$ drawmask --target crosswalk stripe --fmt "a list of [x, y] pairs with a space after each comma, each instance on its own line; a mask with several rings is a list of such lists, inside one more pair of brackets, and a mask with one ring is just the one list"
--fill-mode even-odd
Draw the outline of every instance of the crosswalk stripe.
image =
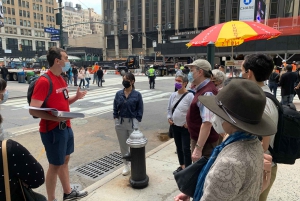
[[[70, 106], [70, 111], [75, 112], [81, 112], [89, 116], [94, 116], [114, 111], [113, 110], [113, 103], [115, 96], [116, 92], [120, 90], [120, 88], [109, 87], [104, 89], [96, 89], [92, 91], [88, 92], [85, 98], [77, 101]], [[142, 94], [144, 104], [145, 103], [154, 102], [168, 100], [170, 95], [173, 92], [166, 92], [154, 90], [146, 89], [143, 90], [139, 89], [135, 89]], [[17, 109], [24, 109], [24, 107], [28, 105], [25, 97], [21, 100], [13, 100], [8, 103], [10, 104], [5, 104], [5, 106], [9, 106], [13, 107]], [[98, 106], [100, 107], [95, 106], [92, 108], [94, 104], [102, 104]], [[69, 95], [75, 94], [77, 92], [73, 92]], [[91, 104], [91, 107], [88, 106]]]

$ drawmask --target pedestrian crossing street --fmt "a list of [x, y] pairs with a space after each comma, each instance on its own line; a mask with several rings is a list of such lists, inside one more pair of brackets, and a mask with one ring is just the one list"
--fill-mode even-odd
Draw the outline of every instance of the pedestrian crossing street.
[[[105, 75], [104, 77], [105, 83], [104, 81], [103, 86], [112, 86], [117, 84], [121, 84], [122, 82], [122, 77], [120, 76], [112, 78], [106, 79]], [[135, 83], [146, 82], [148, 82], [148, 77], [146, 76], [135, 76]], [[174, 77], [166, 76], [168, 77], [158, 77], [155, 79], [156, 81], [165, 80], [173, 80], [176, 78]], [[90, 81], [90, 84], [93, 83], [93, 76]], [[136, 86], [138, 85], [136, 84], [135, 84]], [[95, 82], [96, 84], [96, 81]]]
[[[116, 92], [122, 88], [110, 87], [106, 87], [105, 87], [89, 91], [88, 92], [84, 99], [79, 100], [72, 104], [70, 107], [71, 112], [77, 112], [84, 113], [86, 117], [96, 116], [99, 115], [111, 112], [113, 111], [113, 101], [115, 97]], [[144, 104], [149, 103], [161, 101], [165, 101], [166, 106], [167, 108], [167, 102], [172, 92], [165, 92], [157, 90], [150, 90], [135, 89], [142, 94]], [[3, 104], [2, 106], [7, 107], [12, 107], [11, 111], [12, 110], [19, 110], [26, 109], [28, 105], [27, 98], [23, 98], [19, 99], [13, 99]], [[75, 95], [76, 91], [69, 92], [69, 97]]]
[[[276, 97], [279, 102], [280, 102], [282, 98], [281, 95], [281, 89], [279, 86], [277, 89]], [[297, 95], [296, 94], [293, 100], [294, 105], [296, 103], [300, 103], [300, 101]]]

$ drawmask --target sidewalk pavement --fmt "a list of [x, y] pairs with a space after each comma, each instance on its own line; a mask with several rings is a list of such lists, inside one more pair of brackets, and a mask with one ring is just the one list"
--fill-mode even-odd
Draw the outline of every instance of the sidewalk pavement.
[[[150, 201], [154, 200], [159, 201], [172, 201], [180, 192], [174, 179], [173, 172], [178, 166], [178, 161], [177, 156], [175, 153], [176, 148], [173, 138], [146, 154], [146, 162], [147, 174], [149, 177], [149, 186], [143, 189], [134, 189], [130, 186], [129, 181], [130, 176], [122, 176], [123, 167], [119, 169], [85, 189], [90, 193], [86, 198], [80, 199], [83, 201], [96, 201], [100, 200], [107, 201]], [[269, 194], [267, 201], [298, 201], [300, 197], [300, 192], [298, 189], [300, 181], [299, 168], [300, 170], [300, 160], [297, 160], [294, 165], [288, 165], [278, 164], [278, 169], [276, 179]]]
[[176, 150], [174, 140], [169, 140], [167, 142], [152, 150], [146, 154], [146, 171], [149, 178], [149, 184], [147, 188], [141, 189], [134, 189], [130, 186], [129, 181], [130, 176], [123, 176], [122, 173], [123, 167], [119, 169], [97, 182], [90, 186], [85, 189], [90, 193], [86, 198], [80, 199], [83, 201], [97, 201], [101, 200], [106, 201], [142, 201], [154, 200], [158, 201], [171, 200], [180, 192], [177, 187], [175, 180], [174, 181], [173, 171], [177, 169], [178, 165], [178, 160], [174, 150]]

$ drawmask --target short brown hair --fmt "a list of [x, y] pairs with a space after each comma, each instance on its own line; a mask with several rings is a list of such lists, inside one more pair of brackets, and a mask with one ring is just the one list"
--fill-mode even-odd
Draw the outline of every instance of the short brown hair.
[[64, 49], [55, 47], [54, 45], [53, 47], [49, 48], [48, 52], [47, 53], [47, 60], [48, 62], [50, 67], [52, 67], [54, 64], [55, 59], [58, 58], [56, 59], [61, 59], [61, 52], [67, 52]]

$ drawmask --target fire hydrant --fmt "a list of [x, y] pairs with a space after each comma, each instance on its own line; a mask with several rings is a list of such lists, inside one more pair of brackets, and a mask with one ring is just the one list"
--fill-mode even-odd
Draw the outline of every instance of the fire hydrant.
[[149, 178], [146, 174], [146, 162], [145, 151], [145, 147], [147, 143], [147, 138], [137, 129], [135, 129], [129, 137], [126, 142], [129, 145], [130, 149], [130, 155], [126, 157], [126, 155], [124, 158], [129, 161], [131, 161], [131, 176], [129, 180], [131, 187], [139, 189], [144, 188], [148, 186]]

